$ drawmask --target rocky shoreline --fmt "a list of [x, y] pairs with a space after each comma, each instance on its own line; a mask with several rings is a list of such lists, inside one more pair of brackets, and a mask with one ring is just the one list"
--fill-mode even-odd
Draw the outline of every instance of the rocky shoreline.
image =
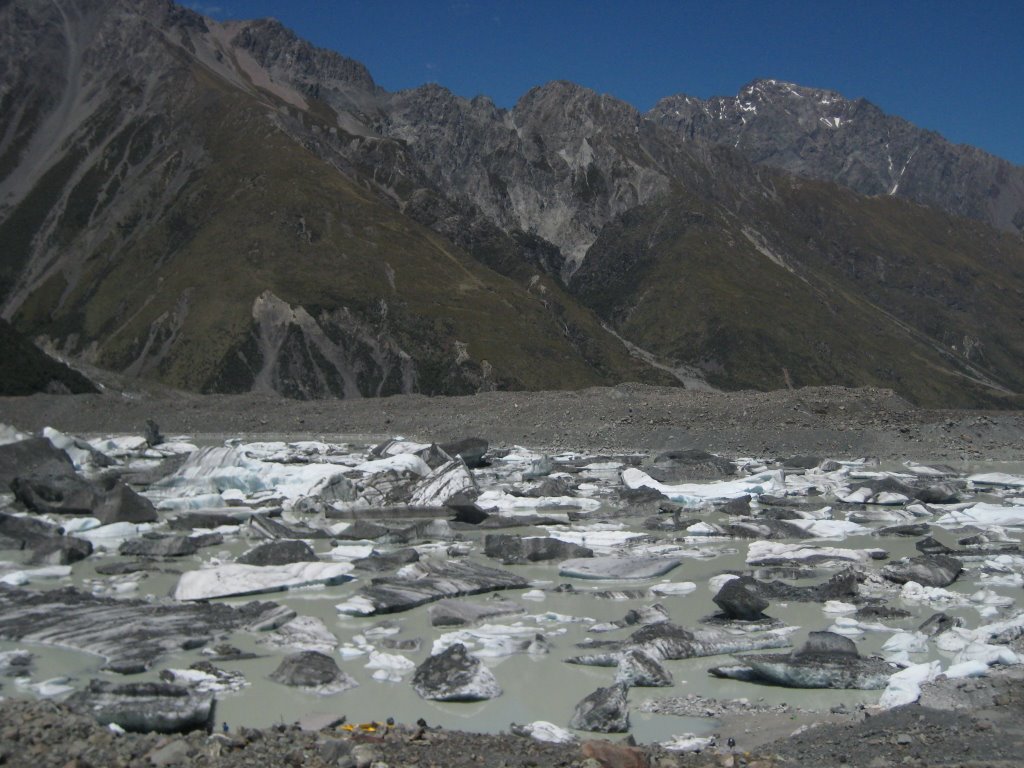
[[156, 390], [109, 390], [103, 395], [0, 397], [0, 421], [32, 432], [53, 424], [68, 433], [140, 432], [148, 419], [154, 419], [166, 433], [256, 438], [266, 435], [392, 435], [399, 432], [412, 439], [453, 440], [469, 434], [485, 435], [493, 446], [523, 445], [538, 449], [601, 451], [650, 450], [686, 446], [726, 455], [783, 455], [801, 453], [938, 461], [1024, 461], [1024, 412], [920, 409], [887, 390], [869, 388], [815, 387], [765, 392], [713, 392], [634, 384], [574, 391], [488, 392], [458, 397], [396, 396], [378, 399], [298, 401], [267, 395], [194, 395]]

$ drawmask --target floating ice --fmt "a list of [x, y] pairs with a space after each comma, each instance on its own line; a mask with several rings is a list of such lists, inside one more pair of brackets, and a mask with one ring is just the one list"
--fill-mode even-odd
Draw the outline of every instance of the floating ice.
[[725, 500], [748, 495], [766, 494], [783, 495], [787, 492], [784, 474], [780, 471], [765, 472], [739, 479], [706, 483], [692, 483], [676, 485], [663, 484], [655, 480], [641, 470], [631, 467], [622, 471], [622, 481], [629, 489], [651, 488], [664, 494], [674, 501], [690, 506], [698, 506], [706, 501]]
[[851, 562], [862, 563], [872, 559], [872, 553], [877, 553], [881, 550], [860, 550], [825, 547], [817, 547], [768, 541], [754, 541], [749, 544], [746, 562], [752, 565], [768, 565], [794, 561], [804, 561], [824, 566], [829, 564], [844, 565]]
[[1005, 506], [988, 503], [979, 503], [965, 509], [950, 512], [935, 520], [935, 524], [942, 527], [951, 528], [963, 527], [968, 525], [983, 526], [995, 525], [1000, 526], [1024, 526], [1024, 506]]
[[1003, 473], [983, 473], [971, 475], [966, 479], [975, 485], [990, 486], [998, 486], [1018, 488], [1024, 488], [1024, 476], [1014, 475]]
[[234, 563], [182, 573], [174, 593], [174, 598], [183, 601], [202, 600], [221, 597], [255, 594], [278, 591], [315, 584], [336, 584], [350, 580], [351, 563], [298, 562], [279, 566], [259, 566]]
[[686, 595], [696, 590], [697, 586], [694, 582], [664, 582], [650, 587], [649, 591], [654, 594], [662, 596], [681, 595]]
[[941, 664], [938, 660], [929, 662], [913, 665], [892, 675], [879, 701], [879, 706], [888, 709], [917, 701], [921, 694], [921, 685], [934, 679], [940, 674]]

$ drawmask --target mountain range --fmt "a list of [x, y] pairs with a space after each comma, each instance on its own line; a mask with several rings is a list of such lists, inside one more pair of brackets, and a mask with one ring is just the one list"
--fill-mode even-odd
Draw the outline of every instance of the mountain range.
[[771, 80], [754, 81], [734, 98], [667, 97], [648, 112], [566, 81], [533, 88], [509, 111], [481, 96], [467, 101], [435, 84], [389, 94], [358, 61], [310, 45], [273, 20], [219, 23], [164, 0], [7, 0], [0, 10], [0, 308], [15, 330], [74, 361], [201, 392], [272, 391], [299, 398], [468, 393], [488, 389], [574, 388], [632, 380], [697, 387], [765, 389], [819, 384], [882, 385], [925, 405], [1014, 406], [1024, 385], [1024, 169], [970, 147], [958, 146], [860, 100]]

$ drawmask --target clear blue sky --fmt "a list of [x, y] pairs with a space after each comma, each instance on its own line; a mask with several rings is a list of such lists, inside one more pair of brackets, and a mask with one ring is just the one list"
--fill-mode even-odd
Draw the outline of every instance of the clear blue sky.
[[1024, 165], [1024, 0], [779, 0], [759, 2], [667, 0], [374, 0], [186, 0], [185, 4], [218, 19], [273, 16], [311, 42], [363, 62], [380, 85], [393, 91], [434, 81], [465, 97], [486, 93], [500, 106], [509, 107], [528, 89], [554, 79], [566, 79], [618, 97], [646, 111], [661, 97], [681, 92], [702, 98], [734, 94], [751, 79], [767, 77], [836, 90], [851, 98], [863, 96], [886, 110], [940, 133], [955, 142], [972, 144]]

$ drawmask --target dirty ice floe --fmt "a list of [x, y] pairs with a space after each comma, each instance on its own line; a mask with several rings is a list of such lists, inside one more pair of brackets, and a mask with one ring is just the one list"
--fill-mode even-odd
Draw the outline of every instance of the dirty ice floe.
[[182, 573], [174, 593], [174, 599], [187, 601], [279, 591], [316, 584], [335, 584], [350, 580], [352, 565], [348, 563], [301, 562], [278, 566], [259, 566], [234, 563]]
[[749, 544], [746, 562], [751, 565], [769, 565], [793, 561], [807, 561], [824, 566], [829, 563], [846, 564], [851, 562], [862, 563], [872, 559], [872, 554], [881, 550], [861, 550], [827, 547], [815, 547], [798, 544], [790, 544], [768, 541], [754, 541]]
[[786, 482], [782, 471], [766, 472], [739, 479], [706, 483], [689, 483], [677, 485], [664, 484], [655, 480], [641, 470], [630, 467], [622, 471], [622, 481], [629, 489], [649, 488], [659, 491], [674, 501], [691, 506], [697, 506], [707, 501], [732, 499], [747, 495], [769, 494], [784, 495], [786, 491]]
[[[537, 640], [538, 631], [536, 627], [527, 626], [521, 623], [517, 623], [510, 625], [487, 624], [473, 628], [444, 633], [434, 641], [430, 655], [438, 655], [451, 646], [460, 643], [477, 656], [483, 658], [498, 658], [523, 653], [534, 655], [548, 653], [548, 644]], [[555, 634], [564, 634], [564, 630], [554, 630]], [[553, 633], [548, 629], [547, 634]]]
[[971, 475], [966, 479], [976, 485], [1004, 486], [1018, 488], [1024, 488], [1024, 476], [1013, 475], [1004, 473], [983, 473]]
[[[0, 577], [0, 584], [16, 587], [39, 581], [67, 578], [71, 575], [71, 567], [58, 565], [29, 569], [9, 570]], [[0, 563], [0, 573], [5, 567], [18, 568], [14, 563]]]
[[539, 509], [564, 508], [573, 508], [585, 511], [594, 511], [600, 507], [600, 502], [594, 499], [575, 497], [520, 497], [511, 495], [499, 490], [490, 490], [482, 493], [476, 501], [477, 505], [486, 510], [496, 508], [499, 514], [511, 515], [523, 511], [535, 511]]
[[988, 503], [978, 503], [968, 508], [950, 512], [935, 520], [935, 524], [941, 527], [953, 528], [971, 525], [980, 526], [1024, 526], [1024, 506], [1004, 506]]

